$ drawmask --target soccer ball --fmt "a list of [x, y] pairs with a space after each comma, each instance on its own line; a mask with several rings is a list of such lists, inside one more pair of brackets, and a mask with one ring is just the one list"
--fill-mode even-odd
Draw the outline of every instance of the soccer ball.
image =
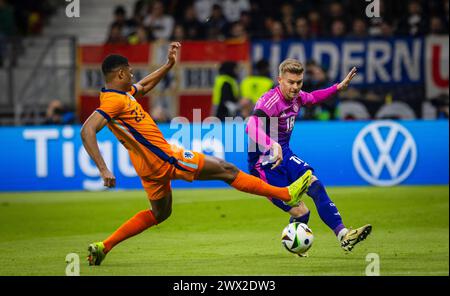
[[312, 232], [310, 228], [304, 223], [295, 222], [291, 223], [284, 228], [282, 234], [282, 244], [289, 252], [297, 254], [302, 254], [309, 250], [312, 245], [314, 237]]

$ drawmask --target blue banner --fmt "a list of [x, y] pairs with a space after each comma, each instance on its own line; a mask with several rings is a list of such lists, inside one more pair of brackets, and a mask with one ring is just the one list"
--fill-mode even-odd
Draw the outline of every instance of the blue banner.
[[358, 74], [352, 82], [352, 86], [367, 86], [393, 84], [419, 84], [424, 82], [424, 57], [425, 47], [423, 38], [399, 38], [381, 39], [369, 38], [367, 39], [321, 39], [310, 41], [284, 41], [280, 42], [264, 41], [252, 42], [251, 56], [253, 64], [263, 58], [270, 62], [272, 78], [276, 78], [278, 74], [278, 66], [285, 58], [296, 58], [304, 63], [313, 60], [328, 70], [328, 76], [331, 82], [342, 81], [353, 66], [358, 68]]
[[[291, 148], [297, 155], [315, 168], [316, 175], [327, 185], [349, 186], [360, 185], [392, 186], [397, 184], [414, 185], [437, 184], [449, 184], [449, 148], [448, 121], [368, 121], [366, 122], [296, 122], [291, 141]], [[39, 127], [16, 127], [0, 128], [0, 191], [71, 190], [99, 190], [104, 188], [96, 167], [83, 148], [79, 134], [80, 126], [43, 126]], [[212, 125], [207, 123], [187, 124], [160, 124], [161, 131], [173, 143], [178, 143], [186, 148], [223, 158], [237, 165], [240, 169], [247, 171], [247, 144], [243, 122]], [[141, 184], [130, 162], [127, 152], [106, 127], [98, 135], [99, 144], [106, 162], [116, 176], [118, 189], [140, 189]], [[190, 183], [178, 180], [171, 183], [176, 188], [225, 187], [226, 183], [205, 181]]]

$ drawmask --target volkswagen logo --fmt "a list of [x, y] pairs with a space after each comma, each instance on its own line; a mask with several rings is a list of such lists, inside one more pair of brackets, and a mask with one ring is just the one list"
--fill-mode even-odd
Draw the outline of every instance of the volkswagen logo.
[[392, 121], [377, 121], [366, 126], [359, 132], [353, 144], [352, 157], [354, 165], [357, 171], [362, 178], [371, 184], [378, 186], [392, 186], [400, 183], [406, 179], [411, 173], [416, 163], [417, 157], [417, 150], [415, 141], [409, 131], [401, 125]]

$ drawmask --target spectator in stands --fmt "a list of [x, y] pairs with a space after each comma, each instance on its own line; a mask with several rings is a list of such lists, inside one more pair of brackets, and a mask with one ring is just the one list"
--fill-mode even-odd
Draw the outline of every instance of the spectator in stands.
[[207, 39], [212, 40], [221, 40], [225, 39], [227, 32], [229, 24], [223, 13], [221, 6], [217, 4], [213, 4], [211, 15], [208, 19], [205, 24], [206, 35]]
[[213, 6], [219, 2], [216, 0], [194, 0], [193, 6], [195, 10], [197, 18], [199, 22], [204, 23], [208, 20], [212, 13]]
[[291, 3], [287, 2], [284, 2], [281, 6], [280, 11], [281, 9], [281, 22], [284, 28], [285, 33], [285, 37], [288, 38], [292, 37], [294, 34], [294, 25], [295, 21], [294, 14], [294, 9]]
[[368, 37], [367, 26], [365, 21], [361, 18], [357, 18], [353, 20], [352, 31], [349, 35], [349, 37], [354, 38], [366, 38]]
[[[346, 20], [347, 22], [347, 20], [344, 13], [344, 9], [341, 3], [337, 2], [331, 2], [328, 6], [328, 11], [327, 15], [321, 15], [322, 19], [321, 22], [325, 21], [326, 26], [327, 34], [332, 36], [335, 37], [333, 33], [333, 26], [335, 26], [335, 24], [339, 22], [343, 24], [345, 29], [347, 26]], [[325, 17], [325, 20], [324, 20], [323, 17]], [[337, 25], [340, 26], [342, 25]]]
[[394, 29], [391, 22], [386, 20], [380, 24], [380, 35], [378, 35], [385, 38], [389, 38], [392, 37], [394, 33]]
[[427, 23], [422, 11], [422, 7], [418, 1], [410, 1], [407, 7], [408, 11], [408, 15], [404, 17], [400, 20], [397, 33], [401, 35], [420, 36], [425, 34], [427, 27]]
[[311, 37], [313, 38], [322, 37], [323, 35], [323, 30], [321, 17], [318, 11], [314, 10], [313, 10], [308, 13], [308, 19]]
[[345, 23], [341, 20], [335, 20], [331, 25], [331, 36], [329, 37], [336, 38], [344, 38], [346, 34], [346, 28]]
[[215, 111], [216, 117], [223, 121], [225, 120], [225, 117], [233, 117], [238, 114], [239, 104], [239, 85], [237, 80], [238, 76], [237, 66], [236, 62], [228, 61], [223, 63], [222, 63], [219, 69], [219, 75], [216, 76], [213, 89], [213, 95], [212, 100]]
[[127, 20], [125, 8], [121, 5], [117, 6], [114, 11], [114, 17], [113, 21], [112, 26], [117, 25], [121, 27], [121, 34], [126, 38], [130, 35], [135, 31], [136, 31], [136, 27], [137, 25], [133, 19], [129, 20]]
[[148, 28], [152, 33], [156, 40], [169, 40], [172, 34], [174, 26], [174, 21], [173, 17], [164, 13], [164, 6], [162, 1], [156, 0], [149, 8], [148, 14], [145, 17], [143, 22], [144, 26]]
[[437, 16], [433, 16], [430, 18], [429, 29], [429, 34], [436, 35], [440, 35], [448, 33], [448, 28], [445, 28], [443, 22], [441, 18]]
[[44, 124], [52, 124], [56, 125], [63, 124], [73, 124], [75, 121], [75, 116], [74, 112], [69, 111], [60, 100], [54, 100], [49, 103], [46, 112], [45, 120]]
[[238, 21], [240, 17], [242, 12], [250, 10], [250, 4], [249, 0], [223, 0], [221, 5], [222, 5], [224, 15], [228, 22], [234, 22]]
[[[249, 33], [251, 39], [252, 38], [261, 38], [265, 33], [265, 27], [261, 24], [264, 24], [264, 20], [265, 18], [261, 8], [261, 3], [257, 1], [251, 1], [250, 4], [250, 9], [248, 13], [250, 20], [250, 26], [246, 26], [246, 21], [241, 19], [241, 20]], [[246, 13], [247, 12], [242, 12], [241, 16]]]
[[153, 39], [151, 35], [145, 27], [141, 25], [142, 26], [137, 27], [136, 31], [128, 38], [128, 43], [132, 45], [142, 44], [146, 44], [147, 43], [151, 40]]
[[29, 15], [28, 20], [28, 34], [33, 35], [37, 35], [41, 34], [42, 30], [44, 26], [44, 21], [43, 17], [40, 13], [36, 11], [32, 11]]
[[108, 37], [106, 41], [106, 44], [126, 44], [128, 43], [128, 39], [123, 35], [122, 30], [122, 26], [119, 24], [112, 24], [110, 30]]
[[186, 8], [183, 18], [181, 25], [182, 24], [185, 34], [185, 38], [189, 40], [199, 40], [204, 38], [204, 29], [202, 24], [197, 18], [196, 12], [194, 8], [195, 7], [191, 5]]
[[239, 23], [240, 23], [247, 34], [247, 36], [250, 40], [251, 39], [258, 36], [258, 31], [255, 27], [255, 25], [253, 21], [251, 13], [248, 11], [243, 11], [241, 14], [239, 21]]
[[297, 38], [301, 40], [307, 40], [311, 38], [309, 28], [308, 20], [304, 17], [300, 17], [296, 19], [295, 24], [295, 29], [294, 38]]
[[170, 40], [174, 41], [178, 41], [179, 42], [187, 39], [185, 29], [185, 27], [180, 24], [176, 24], [174, 28], [173, 34], [172, 35], [170, 39]]
[[272, 42], [278, 42], [282, 41], [285, 37], [285, 34], [284, 29], [282, 23], [278, 21], [274, 21], [270, 29], [271, 37], [270, 37]]
[[242, 24], [242, 23], [238, 21], [233, 23], [232, 22], [229, 34], [229, 38], [234, 40], [235, 41], [243, 42], [248, 40], [249, 39], [248, 34], [245, 28]]
[[[193, 5], [192, 0], [187, 0], [189, 1], [183, 0], [170, 0], [168, 1], [166, 0], [164, 1], [166, 9], [166, 14], [167, 14], [171, 15], [174, 19], [176, 23], [183, 19], [185, 12], [189, 7]], [[195, 11], [194, 9], [194, 13], [195, 15]]]
[[152, 0], [137, 0], [134, 5], [133, 14], [138, 21], [139, 19], [139, 23], [142, 23], [147, 11], [148, 11], [149, 7], [149, 5]]
[[260, 26], [263, 28], [258, 35], [259, 38], [264, 39], [270, 39], [271, 37], [271, 32], [273, 24], [275, 21], [274, 17], [268, 16], [264, 18], [264, 21], [263, 26]]

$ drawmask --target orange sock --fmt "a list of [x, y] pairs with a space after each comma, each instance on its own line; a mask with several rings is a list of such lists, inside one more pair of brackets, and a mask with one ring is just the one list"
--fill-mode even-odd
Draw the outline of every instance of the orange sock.
[[231, 186], [240, 191], [268, 197], [274, 197], [284, 201], [290, 201], [291, 199], [287, 187], [279, 187], [273, 186], [254, 176], [245, 173], [240, 171], [237, 176], [235, 180], [231, 184]]
[[143, 231], [152, 226], [158, 224], [151, 210], [144, 210], [139, 212], [122, 225], [109, 237], [103, 242], [105, 247], [105, 253], [109, 252], [113, 247], [122, 241], [135, 235]]

